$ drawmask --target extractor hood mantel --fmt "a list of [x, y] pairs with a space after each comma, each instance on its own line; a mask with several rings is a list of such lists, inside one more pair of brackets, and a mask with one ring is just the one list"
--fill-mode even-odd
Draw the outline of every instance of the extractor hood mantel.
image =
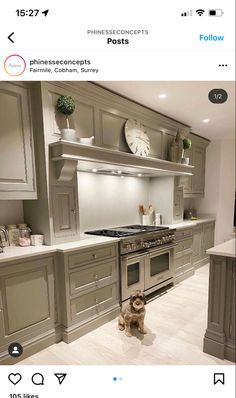
[[87, 145], [61, 140], [50, 145], [51, 160], [56, 163], [57, 179], [60, 181], [68, 181], [72, 179], [75, 171], [78, 170], [91, 172], [94, 167], [102, 174], [107, 167], [116, 169], [118, 168], [131, 175], [138, 173], [142, 173], [143, 176], [150, 177], [173, 175], [191, 175], [194, 168], [193, 166], [176, 163], [151, 157], [142, 157], [127, 153], [112, 150], [91, 145]]

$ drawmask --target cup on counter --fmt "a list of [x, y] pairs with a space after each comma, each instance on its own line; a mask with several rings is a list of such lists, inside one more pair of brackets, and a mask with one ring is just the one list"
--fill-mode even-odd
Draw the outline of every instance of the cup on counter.
[[38, 234], [34, 234], [36, 235], [31, 235], [31, 245], [34, 246], [38, 246], [43, 245], [44, 241], [44, 235]]
[[145, 215], [142, 215], [142, 220], [141, 218], [142, 224], [143, 225], [153, 225], [153, 214], [149, 214]]

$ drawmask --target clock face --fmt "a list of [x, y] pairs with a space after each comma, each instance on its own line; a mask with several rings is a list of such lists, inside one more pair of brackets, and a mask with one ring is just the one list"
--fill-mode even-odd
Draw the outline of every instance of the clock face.
[[150, 149], [150, 143], [149, 138], [145, 131], [144, 127], [143, 127], [139, 121], [132, 119], [128, 119], [125, 125], [125, 135], [126, 141], [130, 149], [133, 154], [145, 157], [148, 156]]

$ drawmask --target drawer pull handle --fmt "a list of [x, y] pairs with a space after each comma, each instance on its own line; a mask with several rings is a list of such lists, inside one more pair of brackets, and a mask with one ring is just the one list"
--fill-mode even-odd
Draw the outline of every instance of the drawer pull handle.
[[97, 274], [95, 275], [94, 276], [96, 282], [98, 279], [98, 275]]
[[100, 304], [99, 303], [97, 297], [95, 300], [96, 305]]
[[97, 258], [97, 254], [92, 254], [92, 256], [95, 260]]

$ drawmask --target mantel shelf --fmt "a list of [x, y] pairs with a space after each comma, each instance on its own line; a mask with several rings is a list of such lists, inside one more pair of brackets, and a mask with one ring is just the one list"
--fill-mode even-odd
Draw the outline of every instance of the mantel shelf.
[[143, 177], [152, 177], [173, 175], [191, 175], [194, 168], [193, 166], [176, 163], [151, 157], [143, 157], [127, 153], [112, 150], [91, 145], [86, 145], [63, 140], [50, 144], [51, 161], [56, 162], [57, 178], [60, 181], [67, 181], [72, 180], [75, 170], [91, 172], [93, 168], [97, 169], [98, 173], [105, 174], [111, 173], [120, 169], [125, 175], [133, 176], [141, 173]]

